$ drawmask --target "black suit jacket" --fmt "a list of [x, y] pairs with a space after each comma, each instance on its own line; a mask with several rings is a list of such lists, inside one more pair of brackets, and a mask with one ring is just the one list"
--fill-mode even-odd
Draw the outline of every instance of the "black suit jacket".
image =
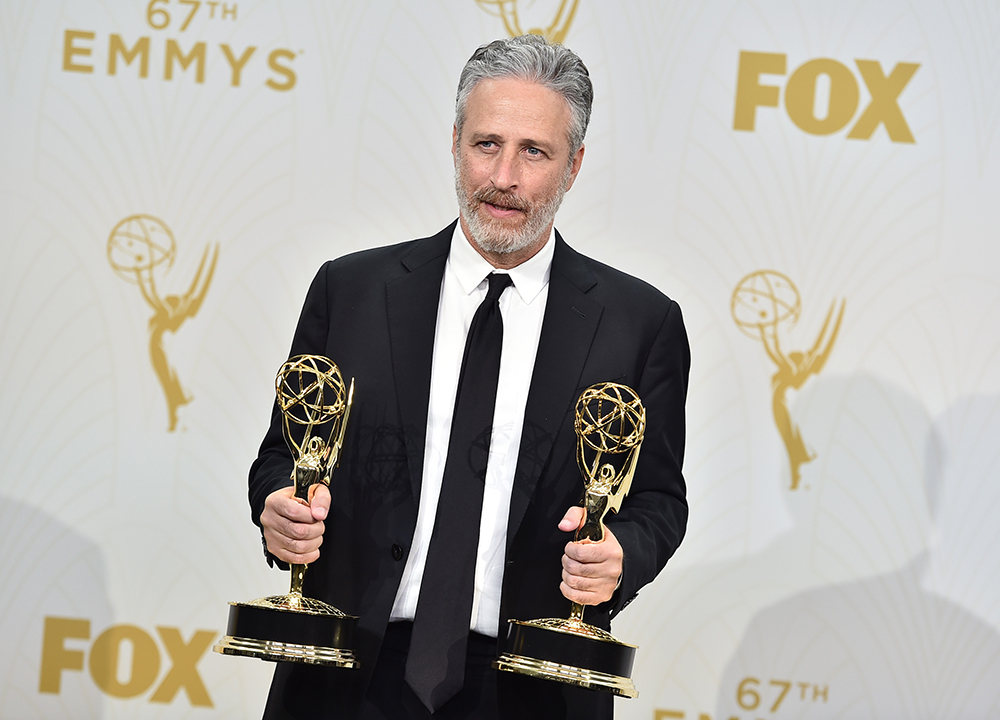
[[[420, 487], [434, 336], [441, 282], [455, 223], [432, 237], [352, 254], [324, 264], [309, 289], [289, 354], [325, 354], [337, 363], [346, 379], [355, 378], [356, 390], [340, 466], [331, 480], [332, 503], [319, 560], [306, 573], [305, 592], [359, 617], [359, 670], [349, 671], [280, 664], [272, 688], [268, 715], [296, 717], [293, 707], [302, 707], [304, 717], [314, 717], [328, 695], [336, 695], [335, 709], [359, 698], [377, 655], [414, 531]], [[634, 387], [647, 409], [647, 429], [631, 491], [620, 512], [605, 520], [623, 547], [625, 560], [621, 585], [610, 602], [587, 610], [586, 621], [604, 627], [663, 566], [682, 540], [687, 514], [682, 466], [685, 427], [684, 408], [690, 356], [679, 306], [652, 286], [573, 251], [557, 233], [547, 303], [526, 407], [523, 433], [511, 498], [500, 618], [501, 650], [508, 620], [568, 616], [569, 603], [559, 591], [563, 547], [570, 538], [556, 527], [569, 505], [580, 504], [584, 484], [575, 459], [574, 407], [583, 389], [597, 382], [614, 381]], [[250, 505], [257, 524], [267, 495], [288, 484], [292, 461], [281, 435], [277, 409], [250, 473]], [[563, 694], [583, 693], [584, 718], [610, 712], [610, 696], [537, 680]]]

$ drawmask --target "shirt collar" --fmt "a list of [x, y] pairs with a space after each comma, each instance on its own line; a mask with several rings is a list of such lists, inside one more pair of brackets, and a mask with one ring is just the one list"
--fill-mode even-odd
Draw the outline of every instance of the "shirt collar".
[[[453, 234], [448, 262], [463, 291], [468, 295], [475, 291], [495, 268], [475, 250], [467, 239], [458, 223]], [[554, 230], [550, 229], [549, 236], [542, 248], [526, 262], [508, 270], [498, 270], [510, 274], [514, 286], [525, 304], [530, 304], [548, 283], [554, 254]]]

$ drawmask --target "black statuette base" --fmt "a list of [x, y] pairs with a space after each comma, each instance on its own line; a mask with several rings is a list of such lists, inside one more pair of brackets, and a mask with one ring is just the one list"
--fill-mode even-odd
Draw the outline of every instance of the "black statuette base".
[[360, 666], [354, 652], [357, 617], [341, 614], [318, 614], [277, 607], [264, 607], [250, 603], [230, 603], [227, 634], [213, 649], [221, 654], [248, 656], [268, 661], [293, 662], [349, 668], [356, 668]]
[[[636, 647], [619, 642], [596, 628], [571, 621], [541, 621], [529, 622], [511, 621], [508, 631], [508, 651], [492, 664], [497, 669], [565, 683], [631, 698], [638, 694], [630, 678], [635, 655]], [[587, 631], [602, 633], [605, 637], [588, 636]]]

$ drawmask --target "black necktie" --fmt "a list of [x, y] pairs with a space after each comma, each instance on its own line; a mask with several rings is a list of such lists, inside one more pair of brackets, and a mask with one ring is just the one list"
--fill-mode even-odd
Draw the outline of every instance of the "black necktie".
[[425, 706], [433, 713], [458, 692], [464, 683], [466, 652], [471, 614], [482, 502], [497, 390], [503, 334], [503, 325], [498, 300], [503, 291], [512, 282], [509, 274], [489, 274], [489, 287], [486, 297], [476, 311], [469, 330], [464, 354], [437, 512], [420, 589], [404, 678]]

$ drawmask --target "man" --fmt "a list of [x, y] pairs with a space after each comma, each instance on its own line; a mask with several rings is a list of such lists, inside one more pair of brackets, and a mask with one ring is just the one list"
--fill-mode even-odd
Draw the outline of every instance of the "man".
[[[308, 507], [294, 501], [289, 483], [290, 456], [281, 437], [277, 410], [250, 474], [250, 503], [270, 557], [289, 563], [309, 563], [305, 592], [358, 616], [358, 671], [279, 663], [266, 710], [267, 718], [523, 718], [607, 718], [612, 714], [611, 695], [490, 669], [490, 663], [504, 648], [508, 620], [568, 616], [570, 600], [587, 605], [586, 622], [604, 627], [666, 563], [683, 537], [687, 514], [682, 466], [689, 351], [679, 307], [654, 288], [572, 251], [552, 228], [555, 212], [580, 170], [593, 93], [587, 70], [577, 56], [534, 35], [484, 45], [466, 64], [459, 85], [452, 145], [460, 219], [433, 237], [349, 255], [324, 265], [309, 289], [290, 352], [328, 355], [357, 386], [341, 463], [328, 490], [320, 486]], [[590, 545], [570, 542], [582, 519], [583, 480], [575, 462], [574, 405], [584, 388], [608, 380], [635, 388], [648, 410], [646, 435], [630, 495], [617, 515], [609, 516], [605, 542]], [[498, 306], [501, 317], [489, 321], [502, 335], [496, 391], [488, 391], [491, 427], [460, 448], [466, 393], [482, 383], [465, 380], [489, 362], [465, 363], [481, 327], [478, 315]], [[443, 559], [472, 547], [454, 574], [468, 575], [468, 594], [439, 594], [454, 578], [439, 570]], [[447, 652], [435, 650], [439, 624], [458, 619], [462, 635]], [[460, 525], [473, 527], [469, 542], [440, 539]], [[477, 455], [485, 466], [457, 479], [453, 467], [472, 466]]]

